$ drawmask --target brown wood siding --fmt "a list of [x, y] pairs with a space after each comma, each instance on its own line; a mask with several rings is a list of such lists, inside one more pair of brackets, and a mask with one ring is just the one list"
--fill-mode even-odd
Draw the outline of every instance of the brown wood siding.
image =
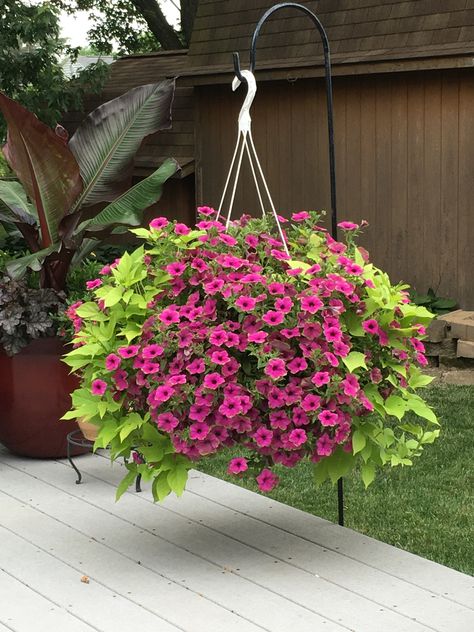
[[[338, 174], [338, 203], [340, 219], [369, 220], [369, 226], [362, 240], [376, 264], [386, 270], [393, 280], [405, 280], [422, 293], [431, 285], [441, 294], [457, 298], [463, 307], [474, 309], [474, 115], [474, 70], [462, 70], [335, 79], [336, 154]], [[277, 207], [286, 214], [297, 209], [329, 209], [329, 191], [325, 99], [322, 81], [304, 80], [295, 83], [273, 82], [260, 85], [252, 113], [255, 143]], [[234, 147], [237, 115], [243, 93], [232, 94], [229, 87], [213, 86], [197, 89], [198, 198], [200, 203], [217, 205]], [[235, 212], [258, 212], [258, 204], [248, 168], [245, 164], [235, 203]]]
[[[389, 59], [398, 53], [417, 56], [450, 54], [454, 51], [471, 53], [474, 49], [474, 0], [401, 0], [393, 2], [385, 0], [305, 0], [304, 5], [316, 13], [327, 30], [335, 62], [352, 57]], [[190, 68], [199, 68], [232, 65], [232, 51], [239, 51], [247, 61], [251, 37], [257, 21], [274, 2], [267, 0], [200, 0], [188, 56]], [[304, 60], [317, 58], [322, 53], [319, 35], [308, 17], [292, 9], [283, 9], [270, 18], [261, 31], [258, 43], [258, 65], [264, 67], [268, 61], [274, 66], [284, 60], [293, 59], [296, 66]]]

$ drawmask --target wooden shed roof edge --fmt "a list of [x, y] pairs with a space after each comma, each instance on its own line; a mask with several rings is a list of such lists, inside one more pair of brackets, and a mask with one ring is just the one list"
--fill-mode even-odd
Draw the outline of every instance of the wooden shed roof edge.
[[[334, 75], [339, 76], [358, 74], [375, 74], [381, 72], [391, 72], [387, 68], [396, 67], [397, 71], [408, 71], [470, 67], [474, 66], [474, 44], [471, 51], [461, 49], [441, 50], [436, 53], [426, 50], [416, 51], [375, 51], [370, 55], [332, 55], [331, 64]], [[323, 58], [314, 58], [277, 60], [257, 62], [256, 75], [264, 80], [278, 79], [282, 73], [294, 72], [295, 77], [302, 73], [306, 76], [321, 76], [324, 72]], [[181, 85], [202, 85], [208, 83], [218, 83], [234, 74], [233, 67], [231, 63], [227, 65], [206, 66], [191, 68], [180, 73]], [[243, 69], [247, 64], [243, 62]]]
[[163, 50], [141, 53], [136, 53], [122, 56], [116, 59], [116, 61], [120, 61], [128, 59], [139, 58], [144, 58], [151, 57], [149, 58], [159, 57], [172, 56], [183, 55], [187, 55], [188, 51], [188, 48], [181, 48], [183, 49]]

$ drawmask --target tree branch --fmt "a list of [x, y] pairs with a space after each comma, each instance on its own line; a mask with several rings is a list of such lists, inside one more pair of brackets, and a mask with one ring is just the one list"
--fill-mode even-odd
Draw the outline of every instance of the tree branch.
[[183, 44], [173, 27], [168, 23], [163, 13], [156, 0], [130, 0], [133, 5], [145, 20], [150, 30], [164, 49], [167, 50], [179, 49], [183, 48]]
[[181, 28], [186, 42], [189, 45], [191, 38], [194, 22], [195, 17], [197, 10], [198, 4], [198, 0], [181, 0], [181, 8], [180, 12], [181, 18]]

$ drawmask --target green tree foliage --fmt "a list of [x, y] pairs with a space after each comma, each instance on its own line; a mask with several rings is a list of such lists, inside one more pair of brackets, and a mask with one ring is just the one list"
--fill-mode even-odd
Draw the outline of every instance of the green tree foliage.
[[[33, 5], [20, 0], [0, 0], [0, 90], [26, 107], [47, 124], [53, 126], [59, 121], [63, 112], [69, 109], [79, 109], [85, 93], [100, 90], [108, 68], [102, 62], [92, 65], [70, 78], [66, 77], [63, 70], [62, 61], [76, 59], [78, 50], [70, 47], [60, 38], [59, 9], [48, 2]], [[5, 138], [5, 126], [2, 118], [0, 122], [0, 140]]]
[[197, 8], [198, 0], [181, 0], [181, 2], [173, 2], [180, 10], [180, 28], [178, 29], [168, 22], [158, 0], [51, 0], [54, 5], [70, 13], [78, 11], [91, 11], [90, 15], [93, 25], [88, 34], [89, 41], [94, 48], [105, 54], [110, 54], [113, 50], [112, 41], [118, 42], [119, 54], [156, 51], [160, 49], [171, 50], [185, 47], [189, 44], [195, 15]]

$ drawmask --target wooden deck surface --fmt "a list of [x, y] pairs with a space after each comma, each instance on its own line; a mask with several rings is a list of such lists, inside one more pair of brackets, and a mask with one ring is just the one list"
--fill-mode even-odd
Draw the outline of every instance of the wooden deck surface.
[[[114, 503], [115, 485], [124, 473], [119, 465], [112, 467], [102, 455], [87, 455], [76, 460], [84, 476], [83, 485], [75, 485], [75, 475], [66, 461], [38, 461], [19, 458], [0, 450], [0, 632], [114, 632], [131, 628], [156, 632], [429, 632], [474, 632], [474, 579], [331, 523], [195, 471], [182, 498], [170, 498], [162, 505], [153, 505], [150, 493], [127, 493], [118, 503]], [[83, 576], [89, 577], [89, 583], [80, 582]]]

